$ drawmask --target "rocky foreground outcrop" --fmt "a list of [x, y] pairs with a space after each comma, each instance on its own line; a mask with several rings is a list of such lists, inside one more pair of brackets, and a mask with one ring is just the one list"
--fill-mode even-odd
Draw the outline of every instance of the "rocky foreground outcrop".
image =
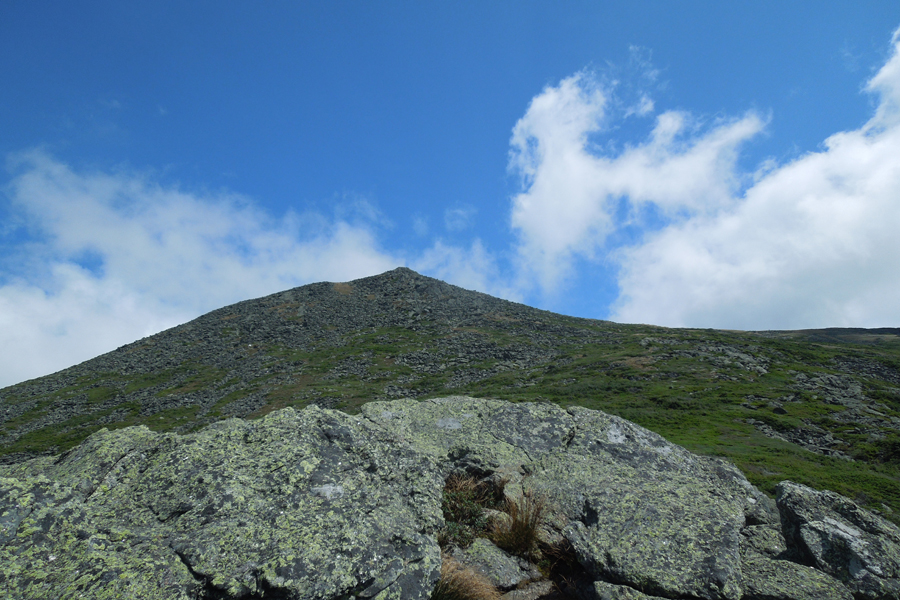
[[[541, 495], [553, 509], [544, 524], [546, 538], [568, 543], [588, 583], [576, 590], [582, 598], [823, 599], [900, 598], [900, 530], [841, 496], [784, 482], [775, 503], [752, 486], [736, 468], [721, 460], [699, 457], [626, 420], [588, 409], [454, 397], [427, 401], [403, 400], [367, 403], [358, 416], [313, 406], [275, 412], [258, 421], [230, 419], [189, 435], [157, 434], [143, 427], [98, 432], [66, 454], [0, 467], [0, 591], [8, 598], [323, 598], [429, 598], [438, 580], [442, 558], [437, 536], [444, 525], [441, 505], [444, 480], [453, 472], [506, 480], [506, 496]], [[552, 593], [547, 582], [536, 582], [533, 589]], [[541, 597], [524, 589], [509, 597]]]

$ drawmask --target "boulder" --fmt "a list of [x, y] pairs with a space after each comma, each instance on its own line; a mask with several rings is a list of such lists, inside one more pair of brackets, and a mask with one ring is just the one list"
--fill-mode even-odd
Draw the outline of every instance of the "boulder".
[[741, 551], [744, 592], [743, 600], [852, 600], [851, 591], [832, 577], [809, 566], [798, 564], [788, 559], [795, 555], [788, 550], [780, 526], [766, 524], [745, 527], [742, 532], [742, 542]]
[[742, 554], [756, 554], [771, 558], [784, 558], [787, 551], [787, 547], [779, 524], [751, 525], [743, 527], [742, 533]]
[[541, 579], [542, 575], [534, 565], [523, 559], [511, 556], [485, 538], [478, 538], [466, 549], [456, 549], [453, 556], [459, 563], [482, 574], [497, 588], [505, 591], [524, 586], [531, 581]]
[[621, 419], [582, 409], [572, 409], [573, 431], [565, 453], [547, 454], [534, 462], [530, 484], [548, 494], [570, 519], [565, 533], [586, 567], [596, 578], [626, 585], [651, 596], [737, 599], [742, 596], [740, 532], [748, 518], [754, 522], [774, 519], [768, 500], [747, 482], [736, 468], [719, 461], [697, 457], [646, 430]]
[[0, 520], [4, 533], [0, 554], [0, 586], [10, 598], [132, 598], [136, 599], [215, 598], [428, 598], [439, 575], [441, 559], [434, 533], [440, 525], [441, 473], [429, 456], [393, 442], [382, 430], [356, 417], [311, 407], [299, 412], [290, 409], [271, 414], [260, 421], [228, 420], [192, 435], [155, 434], [142, 427], [98, 432], [73, 451], [52, 460], [40, 460], [0, 469]]
[[553, 583], [545, 580], [533, 583], [522, 588], [509, 591], [501, 597], [501, 600], [564, 600], [566, 596], [562, 596], [554, 587]]
[[[696, 456], [652, 433], [620, 418], [585, 409], [461, 397], [417, 401], [408, 399], [365, 404], [358, 416], [313, 406], [301, 410], [283, 409], [256, 421], [226, 420], [191, 435], [157, 434], [143, 427], [98, 432], [68, 453], [0, 467], [0, 586], [9, 598], [261, 599], [429, 598], [440, 574], [441, 552], [436, 539], [444, 523], [441, 509], [442, 487], [449, 474], [463, 471], [487, 481], [505, 481], [508, 499], [527, 494], [544, 499], [549, 510], [540, 533], [547, 544], [564, 544], [585, 579], [577, 584], [585, 598], [683, 598], [717, 600], [848, 598], [848, 590], [891, 598], [896, 574], [894, 528], [860, 510], [852, 521], [836, 507], [847, 500], [796, 493], [788, 484], [776, 505], [725, 461]], [[493, 574], [499, 587], [524, 586], [509, 597], [549, 598], [560, 591], [530, 566], [479, 539], [471, 550], [456, 552], [462, 560]], [[800, 543], [810, 545], [828, 518], [867, 534], [854, 546], [860, 569], [842, 568], [829, 551], [804, 550], [806, 565], [790, 561]], [[865, 570], [871, 578], [844, 577]], [[786, 543], [779, 527], [791, 533]], [[833, 513], [818, 515], [827, 504]]]
[[742, 563], [744, 579], [744, 593], [743, 600], [852, 600], [853, 596], [850, 591], [833, 578], [813, 568], [784, 560], [774, 560], [759, 555], [745, 557]]
[[722, 461], [699, 457], [628, 421], [596, 411], [575, 407], [566, 410], [552, 404], [513, 404], [497, 401], [455, 398], [429, 402], [396, 401], [390, 411], [376, 403], [363, 406], [364, 414], [440, 460], [479, 473], [520, 470], [524, 473], [523, 486], [548, 498], [566, 523], [564, 533], [588, 570], [597, 579], [613, 581], [653, 595], [737, 600], [741, 597], [740, 532], [746, 522], [778, 522], [773, 502], [749, 483], [735, 467]]
[[849, 499], [829, 491], [819, 491], [786, 480], [778, 485], [776, 500], [781, 516], [783, 530], [788, 546], [796, 552], [800, 560], [838, 579], [850, 588], [857, 598], [900, 598], [900, 528], [880, 517], [860, 507]]

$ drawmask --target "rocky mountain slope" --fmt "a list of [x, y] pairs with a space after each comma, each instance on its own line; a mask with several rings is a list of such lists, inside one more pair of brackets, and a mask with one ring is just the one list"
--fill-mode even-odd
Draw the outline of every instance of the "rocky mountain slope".
[[230, 306], [58, 373], [0, 390], [0, 461], [7, 464], [68, 450], [97, 430], [144, 424], [154, 431], [190, 432], [230, 416], [257, 418], [279, 408], [315, 405], [356, 414], [366, 402], [408, 397], [422, 399], [455, 394], [593, 408], [624, 417], [700, 454], [725, 457], [737, 465], [752, 483], [774, 497], [778, 482], [788, 479], [819, 489], [832, 489], [897, 522], [900, 515], [900, 330], [825, 330], [798, 332], [736, 332], [663, 328], [571, 318], [467, 291], [402, 268], [384, 274], [347, 283], [318, 283]]
[[[626, 420], [584, 408], [457, 397], [419, 401], [413, 399], [367, 403], [357, 415], [311, 406], [299, 412], [287, 407], [256, 421], [229, 419], [189, 435], [155, 434], [143, 426], [99, 432], [63, 456], [0, 466], [0, 587], [8, 598], [220, 599], [333, 599], [424, 600], [448, 585], [447, 564], [469, 573], [451, 598], [503, 598], [507, 600], [615, 599], [774, 600], [900, 599], [900, 528], [840, 496], [789, 482], [779, 483], [776, 502], [752, 486], [730, 462], [697, 456]], [[480, 486], [493, 490], [459, 503], [459, 494]], [[493, 526], [478, 526], [464, 515], [490, 514]], [[458, 533], [468, 522], [474, 527], [468, 540]]]

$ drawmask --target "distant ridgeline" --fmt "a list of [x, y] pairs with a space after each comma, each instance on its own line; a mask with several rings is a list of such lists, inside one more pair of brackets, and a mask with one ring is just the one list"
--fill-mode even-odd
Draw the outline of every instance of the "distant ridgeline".
[[259, 418], [279, 408], [317, 406], [356, 415], [371, 400], [424, 399], [456, 394], [513, 401], [541, 401], [601, 410], [630, 420], [698, 454], [728, 458], [756, 486], [773, 498], [781, 480], [835, 491], [894, 522], [900, 521], [900, 342], [897, 329], [832, 329], [786, 332], [745, 332], [661, 328], [567, 317], [468, 291], [403, 268], [347, 283], [318, 283], [222, 308], [183, 325], [133, 343], [64, 371], [0, 390], [0, 463], [7, 464], [66, 452], [98, 430], [145, 424], [153, 432], [188, 433], [229, 417]]

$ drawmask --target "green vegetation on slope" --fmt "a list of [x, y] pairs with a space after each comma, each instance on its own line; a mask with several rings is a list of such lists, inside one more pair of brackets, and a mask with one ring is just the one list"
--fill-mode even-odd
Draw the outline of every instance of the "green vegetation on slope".
[[569, 318], [475, 294], [413, 274], [395, 272], [338, 286], [318, 284], [226, 308], [55, 375], [0, 390], [0, 459], [19, 460], [35, 454], [64, 452], [98, 429], [143, 424], [157, 431], [191, 431], [213, 421], [234, 416], [255, 418], [287, 406], [300, 408], [313, 403], [353, 413], [368, 401], [404, 397], [426, 398], [457, 394], [517, 401], [546, 401], [601, 410], [631, 420], [697, 453], [725, 457], [740, 467], [752, 482], [768, 493], [784, 478], [844, 494], [900, 523], [900, 343], [895, 331], [835, 330], [755, 333], [660, 328]]

